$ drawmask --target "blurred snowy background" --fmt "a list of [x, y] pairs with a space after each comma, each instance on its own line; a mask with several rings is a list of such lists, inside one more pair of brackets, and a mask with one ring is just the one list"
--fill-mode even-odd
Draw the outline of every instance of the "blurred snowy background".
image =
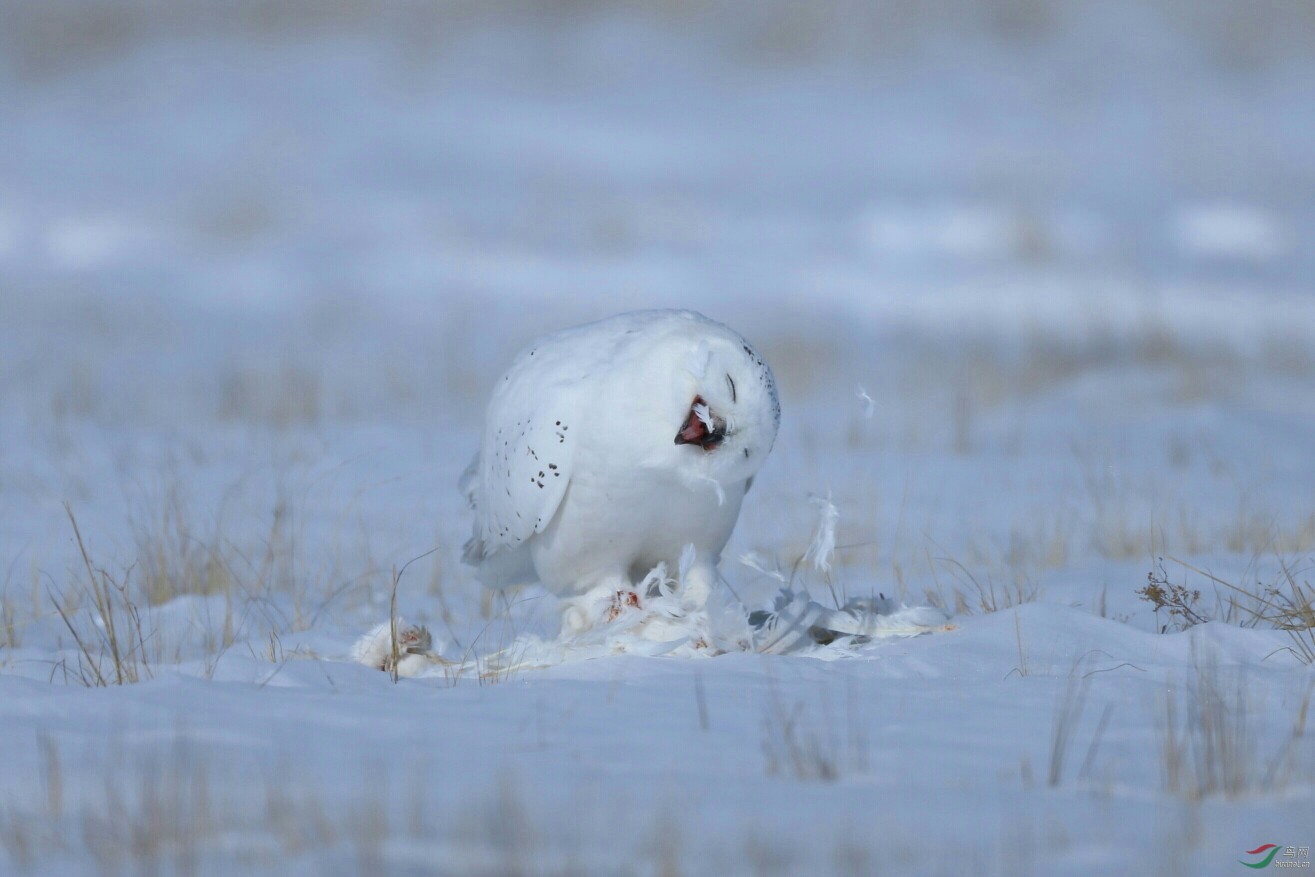
[[[292, 654], [343, 655], [354, 635], [386, 615], [391, 568], [436, 546], [398, 594], [404, 612], [466, 648], [489, 628], [470, 574], [456, 561], [468, 527], [454, 483], [475, 449], [487, 390], [514, 353], [534, 336], [627, 308], [693, 307], [740, 330], [766, 353], [782, 385], [783, 430], [729, 548], [789, 565], [808, 542], [815, 514], [808, 495], [832, 495], [841, 513], [840, 585], [975, 614], [1049, 601], [1157, 631], [1168, 621], [1134, 596], [1160, 554], [1186, 559], [1232, 582], [1265, 583], [1308, 562], [1315, 533], [1315, 5], [1281, 0], [989, 0], [560, 2], [0, 0], [0, 668], [6, 674], [66, 682], [78, 656], [56, 605], [76, 619], [89, 610], [64, 502], [71, 504], [94, 562], [141, 589], [154, 668], [255, 681]], [[726, 574], [749, 603], [768, 599], [776, 583], [730, 562]], [[1248, 618], [1201, 578], [1210, 613]], [[24, 762], [37, 789], [38, 748]], [[965, 835], [960, 850], [998, 842]], [[986, 858], [1014, 874], [1014, 858]]]
[[[342, 3], [6, 1], [0, 44], [0, 476], [6, 561], [41, 567], [67, 546], [61, 501], [95, 512], [127, 562], [140, 543], [123, 525], [194, 495], [213, 543], [222, 504], [238, 482], [286, 481], [278, 507], [341, 518], [343, 503], [289, 494], [330, 480], [350, 497], [381, 481], [396, 486], [365, 493], [410, 528], [369, 526], [388, 545], [380, 563], [463, 538], [453, 481], [475, 446], [486, 390], [513, 353], [533, 336], [625, 308], [690, 306], [735, 326], [767, 351], [782, 384], [787, 428], [758, 515], [787, 518], [806, 493], [833, 490], [888, 567], [898, 538], [916, 563], [930, 537], [956, 558], [968, 550], [1149, 557], [1153, 541], [1179, 551], [1258, 548], [1276, 527], [1314, 538], [1305, 433], [1274, 443], [1312, 399], [1315, 280], [1315, 15], [1307, 4], [1162, 1], [1091, 4], [1038, 0], [852, 3]], [[741, 541], [781, 538], [751, 512]], [[277, 502], [262, 493], [254, 502], [266, 524]]]
[[[431, 432], [474, 431], [486, 389], [511, 353], [535, 334], [629, 307], [692, 306], [732, 324], [771, 351], [792, 411], [817, 401], [857, 411], [856, 385], [879, 402], [869, 436], [937, 448], [944, 429], [961, 448], [975, 440], [966, 418], [1094, 367], [1151, 365], [1189, 399], [1240, 393], [1248, 365], [1307, 374], [1315, 312], [1315, 120], [1315, 15], [1307, 4], [1195, 2], [1081, 4], [1041, 0], [851, 3], [468, 3], [100, 2], [6, 2], [0, 41], [0, 287], [5, 422], [167, 427], [207, 420], [278, 427], [404, 421]], [[1131, 380], [1118, 395], [1147, 392]]]

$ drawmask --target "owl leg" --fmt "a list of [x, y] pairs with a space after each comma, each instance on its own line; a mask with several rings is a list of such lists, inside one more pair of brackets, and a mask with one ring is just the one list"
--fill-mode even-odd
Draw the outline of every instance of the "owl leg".
[[611, 596], [610, 603], [605, 612], [604, 620], [610, 623], [629, 611], [641, 609], [640, 597], [637, 591], [632, 588], [624, 588], [614, 591]]
[[681, 592], [682, 602], [687, 606], [699, 609], [704, 608], [718, 580], [715, 564], [703, 562], [696, 562], [686, 573], [681, 583]]
[[590, 629], [600, 622], [609, 624], [624, 613], [641, 607], [641, 599], [632, 582], [625, 575], [606, 576], [580, 596], [565, 600], [562, 618], [562, 633], [567, 634], [577, 634]]

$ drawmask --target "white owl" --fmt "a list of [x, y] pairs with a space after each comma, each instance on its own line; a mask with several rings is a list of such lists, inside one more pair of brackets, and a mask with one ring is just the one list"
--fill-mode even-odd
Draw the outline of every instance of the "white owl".
[[538, 581], [554, 593], [567, 598], [608, 589], [633, 606], [645, 598], [634, 589], [660, 562], [675, 571], [687, 546], [693, 545], [693, 564], [686, 553], [682, 586], [687, 602], [702, 603], [716, 580], [716, 566], [737, 520], [744, 495], [774, 444], [781, 413], [772, 371], [750, 344], [734, 331], [693, 311], [643, 311], [623, 314], [544, 337], [520, 353], [497, 384], [487, 410], [480, 450], [460, 482], [475, 514], [473, 533], [463, 552], [487, 587], [498, 588]]

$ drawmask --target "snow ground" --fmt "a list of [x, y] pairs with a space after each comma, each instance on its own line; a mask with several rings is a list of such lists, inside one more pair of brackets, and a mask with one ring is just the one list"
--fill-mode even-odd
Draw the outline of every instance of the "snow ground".
[[[1315, 552], [1315, 187], [1310, 20], [1187, 18], [1179, 4], [1032, 5], [1006, 21], [928, 21], [894, 3], [883, 20], [798, 19], [776, 4], [656, 5], [528, 19], [499, 6], [425, 16], [406, 4], [300, 23], [246, 13], [202, 21], [124, 1], [98, 19], [76, 0], [9, 6], [0, 75], [0, 873], [931, 873], [1235, 873], [1246, 849], [1315, 840], [1315, 746], [1306, 725], [1315, 672], [1251, 594], [1308, 583]], [[787, 573], [809, 544], [821, 495], [840, 509], [835, 570], [798, 579], [822, 602], [877, 593], [954, 612], [953, 632], [794, 656], [730, 654], [710, 659], [609, 657], [492, 677], [390, 679], [345, 659], [354, 638], [388, 616], [392, 571], [433, 548], [401, 577], [397, 607], [460, 653], [486, 654], [554, 624], [552, 601], [532, 592], [487, 608], [459, 554], [468, 526], [454, 483], [475, 449], [485, 391], [514, 352], [534, 335], [624, 308], [693, 306], [740, 329], [766, 352], [783, 387], [783, 433], [747, 504], [724, 565], [729, 588], [751, 609], [768, 605], [779, 583], [735, 560], [747, 552]], [[141, 628], [136, 684], [89, 687], [70, 626], [99, 654], [102, 638], [66, 502], [94, 564], [128, 589], [108, 592], [124, 640]], [[1202, 591], [1190, 630], [1136, 596], [1161, 558], [1168, 581]]]

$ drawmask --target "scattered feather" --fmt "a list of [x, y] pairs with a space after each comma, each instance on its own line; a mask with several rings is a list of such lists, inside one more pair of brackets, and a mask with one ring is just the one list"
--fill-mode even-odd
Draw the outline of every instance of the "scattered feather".
[[680, 581], [684, 582], [696, 558], [696, 550], [693, 543], [687, 543], [682, 550], [678, 566], [678, 577]]
[[807, 594], [785, 587], [777, 595], [772, 609], [755, 611], [747, 618], [756, 638], [756, 650], [765, 654], [806, 653], [821, 657], [836, 657], [853, 648], [878, 639], [899, 638], [949, 630], [948, 619], [940, 610], [925, 606], [909, 607], [886, 598], [852, 600], [839, 609], [830, 609], [808, 598]]
[[824, 573], [830, 573], [836, 542], [836, 527], [839, 515], [838, 510], [828, 494], [827, 498], [814, 497], [811, 502], [819, 508], [819, 519], [813, 538], [804, 556], [805, 561], [812, 564], [816, 569]]
[[856, 396], [863, 402], [864, 410], [864, 418], [871, 419], [875, 412], [875, 403], [872, 398], [860, 384], [857, 388]]
[[717, 427], [707, 403], [699, 402], [692, 407], [692, 411], [710, 433], [717, 431]]
[[693, 482], [698, 483], [705, 482], [711, 485], [717, 498], [718, 505], [721, 506], [725, 504], [726, 498], [725, 490], [717, 480], [709, 476], [698, 473], [691, 473], [690, 477]]
[[762, 574], [774, 579], [784, 584], [787, 580], [784, 574], [777, 568], [769, 569], [755, 552], [745, 552], [738, 559], [739, 563]]
[[[602, 585], [569, 600], [560, 634], [550, 639], [524, 634], [502, 650], [452, 662], [433, 650], [428, 630], [398, 621], [399, 652], [398, 676], [478, 674], [482, 678], [496, 678], [523, 669], [539, 668], [617, 654], [686, 657], [705, 657], [731, 652], [802, 654], [825, 659], [843, 657], [865, 643], [879, 639], [910, 636], [950, 629], [945, 614], [931, 607], [909, 607], [883, 596], [854, 599], [835, 610], [811, 600], [806, 592], [792, 590], [779, 568], [770, 568], [759, 556], [746, 551], [739, 562], [784, 584], [770, 610], [747, 611], [727, 588], [714, 589], [704, 602], [683, 586], [697, 559], [696, 548], [688, 543], [682, 550], [674, 578], [665, 563], [656, 564], [630, 591]], [[829, 571], [834, 548], [838, 512], [829, 497], [812, 499], [819, 511], [817, 530], [805, 558], [819, 570]], [[385, 621], [361, 638], [352, 649], [351, 659], [379, 669], [391, 669], [392, 647], [390, 624]]]

